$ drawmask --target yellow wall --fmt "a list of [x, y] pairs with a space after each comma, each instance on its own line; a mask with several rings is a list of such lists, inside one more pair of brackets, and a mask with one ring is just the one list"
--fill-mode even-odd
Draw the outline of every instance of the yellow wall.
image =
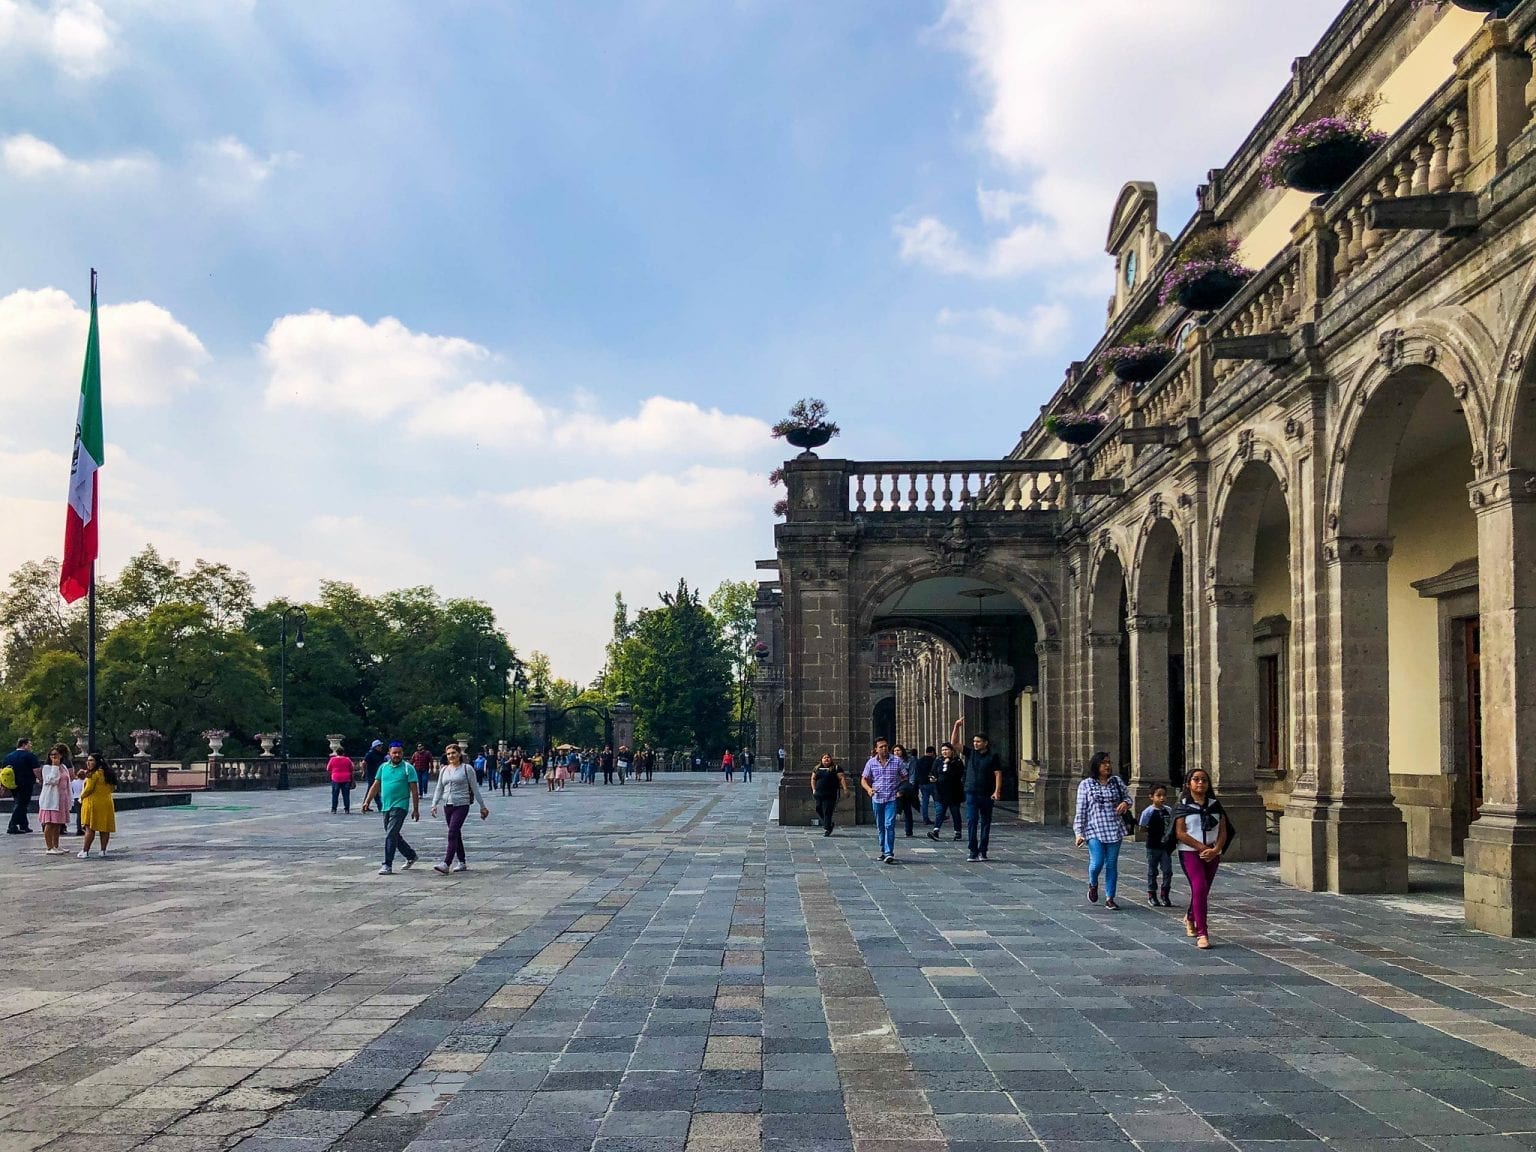
[[1389, 595], [1390, 771], [1405, 774], [1434, 774], [1441, 770], [1440, 693], [1437, 601], [1421, 597], [1410, 582], [1442, 573], [1457, 563], [1477, 556], [1476, 521], [1468, 502], [1467, 484], [1474, 478], [1467, 445], [1413, 466], [1394, 476], [1389, 519], [1394, 549], [1388, 568]]

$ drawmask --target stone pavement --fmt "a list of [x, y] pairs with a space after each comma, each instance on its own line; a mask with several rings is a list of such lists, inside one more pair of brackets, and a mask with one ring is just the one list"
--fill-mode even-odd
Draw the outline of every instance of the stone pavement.
[[1059, 829], [998, 828], [989, 865], [966, 866], [959, 844], [899, 839], [900, 867], [878, 865], [871, 830], [781, 829], [769, 822], [777, 776], [745, 785], [700, 776], [496, 798], [491, 821], [468, 825], [471, 871], [446, 879], [425, 868], [444, 843], [441, 822], [408, 827], [424, 858], [414, 871], [379, 878], [377, 817], [330, 817], [321, 791], [200, 798], [192, 809], [134, 813], [120, 822], [113, 860], [43, 858], [38, 837], [0, 841], [0, 872], [12, 911], [0, 934], [0, 1152], [224, 1149], [252, 1152], [796, 1152], [1032, 1148], [1037, 1152], [1224, 1152], [1525, 1152], [1536, 1145], [1536, 948], [1464, 931], [1455, 901], [1432, 893], [1404, 899], [1316, 896], [1281, 887], [1271, 866], [1228, 866], [1218, 879], [1213, 951], [1194, 951], [1174, 912], [1137, 905], [1140, 850], [1127, 848], [1119, 914], [1083, 899], [1082, 860]]

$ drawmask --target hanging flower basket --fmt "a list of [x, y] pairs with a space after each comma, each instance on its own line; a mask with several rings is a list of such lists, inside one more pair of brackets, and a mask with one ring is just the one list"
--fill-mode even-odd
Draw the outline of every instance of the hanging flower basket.
[[1501, 18], [1508, 15], [1518, 5], [1518, 0], [1418, 0], [1417, 6], [1439, 8], [1444, 7], [1447, 2], [1464, 10], [1486, 14], [1491, 14]]
[[1123, 335], [1124, 343], [1106, 350], [1100, 357], [1101, 362], [1123, 382], [1141, 384], [1154, 379], [1176, 356], [1176, 350], [1172, 344], [1162, 339], [1151, 326], [1137, 326]]
[[1097, 438], [1108, 425], [1108, 417], [1100, 413], [1061, 412], [1047, 415], [1044, 426], [1046, 431], [1064, 443], [1079, 447], [1087, 445]]
[[1224, 231], [1208, 231], [1187, 242], [1180, 250], [1175, 265], [1164, 278], [1160, 298], [1161, 303], [1175, 302], [1191, 311], [1208, 312], [1218, 310], [1234, 298], [1254, 272], [1237, 260], [1237, 242]]
[[1334, 193], [1354, 175], [1386, 139], [1386, 134], [1370, 128], [1370, 117], [1380, 99], [1367, 98], [1345, 102], [1336, 113], [1293, 127], [1270, 148], [1261, 165], [1263, 181], [1266, 187], [1286, 187], [1313, 194]]

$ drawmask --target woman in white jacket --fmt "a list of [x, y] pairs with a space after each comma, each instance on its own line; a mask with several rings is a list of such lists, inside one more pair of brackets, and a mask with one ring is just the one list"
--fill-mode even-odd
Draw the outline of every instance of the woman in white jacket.
[[462, 833], [462, 828], [472, 803], [478, 804], [482, 821], [490, 815], [474, 769], [464, 762], [458, 744], [452, 743], [445, 748], [446, 763], [440, 770], [431, 805], [431, 816], [436, 817], [440, 802], [443, 803], [448, 829], [447, 852], [443, 863], [434, 866], [434, 870], [442, 874], [467, 870]]

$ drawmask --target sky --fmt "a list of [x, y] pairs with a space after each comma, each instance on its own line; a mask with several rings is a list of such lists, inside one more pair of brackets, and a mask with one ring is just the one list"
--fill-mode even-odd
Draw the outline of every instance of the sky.
[[773, 555], [771, 471], [787, 453], [767, 429], [800, 396], [825, 398], [844, 433], [821, 455], [937, 459], [1005, 455], [1103, 325], [1114, 269], [1102, 251], [1115, 196], [1128, 179], [1158, 182], [1165, 232], [1178, 233], [1207, 171], [1225, 162], [1337, 13], [1343, 0], [832, 0], [11, 0], [0, 4], [0, 581], [24, 561], [59, 555], [91, 269], [99, 269], [107, 462], [102, 473], [102, 568], [108, 575], [148, 542], [175, 559], [225, 561], [251, 573], [260, 596], [314, 597], [321, 579], [348, 580], [371, 592], [418, 584], [489, 601], [515, 648], [550, 652], [557, 674], [584, 681], [600, 670], [616, 591], [643, 608], [682, 577], [708, 590]]

